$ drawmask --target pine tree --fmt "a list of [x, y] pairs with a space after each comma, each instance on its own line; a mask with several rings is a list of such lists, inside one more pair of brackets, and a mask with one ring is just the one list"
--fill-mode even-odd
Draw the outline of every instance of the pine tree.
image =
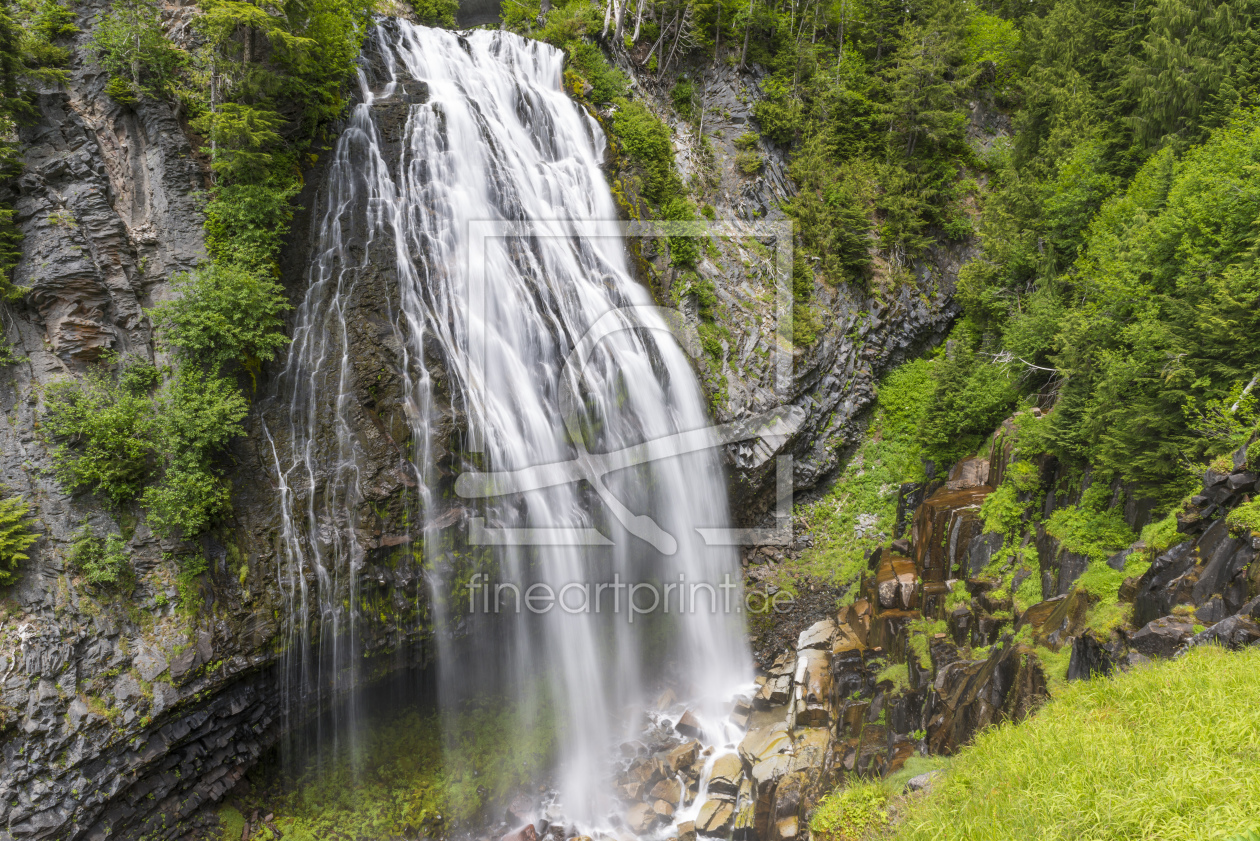
[[14, 573], [21, 561], [29, 560], [25, 551], [39, 536], [31, 531], [29, 522], [25, 519], [30, 507], [21, 496], [16, 496], [0, 500], [0, 585], [9, 585], [14, 577]]

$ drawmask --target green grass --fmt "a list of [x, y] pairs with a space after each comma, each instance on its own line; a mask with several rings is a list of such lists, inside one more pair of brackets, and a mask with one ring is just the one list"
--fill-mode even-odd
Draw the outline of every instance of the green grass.
[[1201, 647], [1179, 659], [1157, 663], [1114, 678], [1072, 683], [1028, 721], [987, 730], [955, 757], [947, 775], [923, 802], [912, 805], [896, 837], [902, 841], [919, 839], [981, 841], [1014, 839], [1123, 841], [1190, 839], [1233, 839], [1257, 825], [1255, 804], [1260, 802], [1260, 687], [1260, 648], [1231, 653], [1215, 647]]
[[867, 837], [888, 823], [887, 794], [878, 782], [865, 782], [830, 793], [820, 802], [811, 817], [809, 826], [812, 836], [820, 841], [857, 841]]

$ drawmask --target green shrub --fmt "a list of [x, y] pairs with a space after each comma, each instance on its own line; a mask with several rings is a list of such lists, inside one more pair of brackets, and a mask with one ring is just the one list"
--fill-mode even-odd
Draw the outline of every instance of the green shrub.
[[1149, 523], [1143, 528], [1140, 535], [1140, 540], [1146, 544], [1149, 552], [1153, 555], [1163, 553], [1173, 546], [1186, 540], [1188, 536], [1178, 532], [1175, 511], [1160, 520]]
[[163, 341], [175, 349], [182, 361], [216, 371], [229, 364], [255, 360], [272, 360], [277, 350], [289, 342], [282, 332], [282, 314], [290, 308], [279, 284], [237, 265], [204, 265], [191, 274], [176, 275], [171, 284], [179, 297], [154, 308], [149, 314]]
[[275, 275], [277, 254], [288, 231], [293, 212], [291, 202], [300, 189], [300, 182], [295, 179], [274, 176], [259, 182], [221, 185], [206, 206], [205, 234], [207, 251], [217, 265], [232, 264], [245, 270], [270, 275]]
[[33, 532], [27, 518], [29, 506], [22, 497], [10, 497], [0, 501], [0, 585], [7, 585], [12, 582], [17, 568], [21, 562], [30, 559], [24, 550], [37, 540], [39, 535]]
[[1255, 822], [1254, 804], [1260, 801], [1260, 753], [1237, 747], [1260, 743], [1260, 719], [1254, 712], [1260, 704], [1260, 647], [1234, 653], [1204, 645], [1175, 660], [1165, 660], [1113, 677], [1062, 684], [1045, 707], [1024, 722], [985, 729], [955, 756], [948, 771], [922, 802], [912, 803], [896, 837], [901, 841], [1007, 841], [1023, 837], [1052, 841], [1086, 838], [1108, 841], [1177, 838], [1227, 838]]
[[735, 160], [737, 168], [745, 175], [752, 175], [760, 171], [765, 163], [759, 149], [759, 137], [754, 133], [748, 132], [735, 139], [736, 153]]
[[74, 567], [80, 570], [89, 584], [108, 585], [118, 583], [130, 572], [130, 565], [124, 546], [124, 541], [120, 535], [112, 534], [103, 539], [95, 535], [86, 519], [83, 524], [73, 537], [67, 560]]
[[419, 23], [429, 26], [452, 27], [456, 26], [456, 14], [458, 10], [458, 0], [410, 0], [410, 4]]
[[597, 105], [603, 105], [628, 94], [628, 80], [622, 72], [611, 65], [597, 45], [585, 40], [570, 41], [566, 46], [568, 63], [591, 87], [590, 100]]
[[887, 825], [889, 819], [887, 805], [888, 795], [877, 782], [860, 782], [829, 794], [819, 802], [810, 819], [809, 828], [814, 837], [824, 841], [862, 841]]
[[43, 426], [53, 436], [63, 439], [53, 450], [54, 465], [61, 482], [69, 489], [85, 488], [100, 494], [113, 505], [123, 505], [138, 497], [152, 473], [151, 449], [156, 421], [148, 386], [143, 384], [154, 368], [146, 361], [130, 356], [123, 364], [120, 377], [101, 367], [91, 369], [78, 380], [54, 383], [47, 392]]
[[[1124, 522], [1121, 512], [1114, 508], [1103, 509], [1096, 502], [1083, 498], [1080, 505], [1063, 507], [1054, 511], [1046, 522], [1046, 532], [1059, 541], [1062, 549], [1086, 556], [1092, 561], [1104, 561], [1114, 553], [1135, 542], [1137, 537]], [[1100, 482], [1090, 488], [1091, 492], [1095, 487], [1105, 490]]]

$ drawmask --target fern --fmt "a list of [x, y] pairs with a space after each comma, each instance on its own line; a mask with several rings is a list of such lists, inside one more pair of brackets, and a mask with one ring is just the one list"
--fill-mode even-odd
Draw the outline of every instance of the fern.
[[21, 561], [28, 560], [28, 556], [24, 551], [38, 538], [37, 534], [31, 531], [29, 522], [24, 520], [30, 508], [21, 496], [0, 500], [0, 585], [6, 585], [12, 582], [16, 568]]

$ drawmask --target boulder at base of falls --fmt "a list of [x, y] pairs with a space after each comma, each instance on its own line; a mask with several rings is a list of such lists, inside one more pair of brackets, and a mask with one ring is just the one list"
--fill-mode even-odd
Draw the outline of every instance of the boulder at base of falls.
[[677, 841], [695, 841], [696, 837], [696, 826], [694, 822], [689, 821], [678, 824], [678, 837]]
[[715, 762], [709, 782], [709, 791], [712, 796], [734, 799], [738, 791], [741, 777], [743, 772], [743, 766], [738, 754], [728, 754], [718, 758]]
[[698, 720], [690, 710], [686, 710], [675, 726], [675, 730], [687, 737], [698, 738], [701, 734], [702, 728]]
[[699, 741], [690, 741], [671, 750], [667, 755], [667, 762], [671, 770], [676, 773], [691, 769], [695, 763], [698, 755], [699, 747]]
[[[642, 835], [651, 830], [658, 819], [658, 815], [649, 803], [636, 803], [629, 810], [626, 817], [626, 822], [629, 829], [636, 834]], [[532, 838], [526, 841], [533, 841]]]
[[696, 822], [697, 831], [702, 835], [715, 836], [724, 835], [731, 824], [734, 813], [734, 806], [730, 801], [709, 799], [702, 806]]
[[1171, 657], [1193, 636], [1193, 627], [1190, 623], [1171, 616], [1152, 620], [1131, 636], [1130, 643], [1133, 649], [1147, 657]]
[[502, 837], [501, 841], [537, 841], [537, 833], [533, 824], [527, 824], [519, 829]]
[[671, 821], [675, 812], [675, 808], [673, 804], [663, 799], [657, 799], [652, 805], [654, 813], [663, 821]]
[[784, 715], [775, 711], [767, 711], [753, 715], [748, 732], [737, 748], [742, 759], [751, 767], [774, 755], [789, 753], [791, 748], [791, 741]]
[[663, 800], [676, 804], [680, 801], [682, 793], [682, 787], [677, 779], [665, 779], [658, 782], [652, 789], [649, 796], [653, 800]]

